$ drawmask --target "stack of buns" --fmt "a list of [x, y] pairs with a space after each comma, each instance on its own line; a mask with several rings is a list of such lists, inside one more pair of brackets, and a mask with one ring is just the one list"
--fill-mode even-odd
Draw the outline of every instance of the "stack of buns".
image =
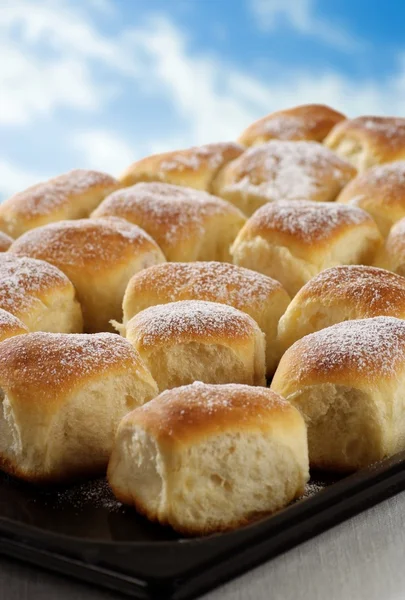
[[348, 472], [366, 467], [405, 448], [405, 403], [402, 393], [405, 370], [405, 118], [363, 117], [351, 119], [327, 106], [312, 104], [276, 111], [247, 127], [236, 142], [214, 143], [147, 157], [132, 164], [118, 179], [99, 172], [76, 169], [17, 193], [0, 205], [0, 469], [35, 484], [48, 485], [106, 474], [115, 496], [149, 518], [188, 535], [200, 535], [235, 528], [279, 509], [304, 493], [311, 468]]

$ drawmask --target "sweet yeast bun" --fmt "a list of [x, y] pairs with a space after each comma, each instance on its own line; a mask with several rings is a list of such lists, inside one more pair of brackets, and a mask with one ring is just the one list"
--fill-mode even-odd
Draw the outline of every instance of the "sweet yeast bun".
[[281, 282], [290, 295], [294, 296], [303, 285], [319, 272], [329, 267], [341, 264], [370, 264], [383, 241], [374, 220], [360, 208], [334, 203], [303, 202], [279, 202], [267, 204], [258, 210], [247, 222], [238, 235], [231, 249], [234, 263], [263, 273]]
[[101, 201], [104, 197], [120, 187], [118, 181], [109, 175], [101, 172], [81, 169], [76, 169], [30, 187], [23, 191], [15, 194], [0, 204], [0, 229], [4, 231], [13, 237], [18, 237], [28, 230], [61, 220], [88, 217], [91, 212]]
[[302, 494], [309, 476], [306, 428], [302, 417], [295, 408], [269, 389], [238, 385], [208, 385], [199, 382], [164, 392], [146, 405], [128, 414], [120, 424], [108, 468], [108, 480], [117, 498], [123, 503], [132, 505], [151, 520], [166, 524], [185, 534], [200, 535], [234, 528], [281, 508]]
[[116, 335], [107, 333], [94, 335], [70, 334], [30, 333], [6, 340], [0, 344], [0, 469], [32, 482], [58, 482], [102, 473], [107, 464], [118, 424], [125, 414], [157, 395], [156, 384], [138, 355], [125, 340]]
[[134, 315], [151, 306], [185, 300], [199, 300], [223, 303], [247, 313], [256, 321], [266, 337], [266, 354], [267, 376], [272, 375], [281, 356], [277, 338], [277, 329], [279, 320], [288, 306], [290, 299], [287, 293], [279, 282], [257, 272], [227, 263], [215, 262], [196, 262], [194, 263], [168, 263], [154, 266], [140, 272], [132, 277], [125, 292], [123, 303], [123, 321], [124, 327]]
[[217, 174], [227, 163], [240, 155], [245, 150], [241, 145], [231, 142], [214, 143], [148, 156], [130, 165], [122, 175], [120, 179], [122, 185], [129, 186], [139, 182], [158, 181], [194, 188], [208, 192], [212, 192], [212, 181]]
[[342, 189], [356, 174], [356, 170], [348, 163], [342, 160], [322, 144], [311, 141], [291, 141], [273, 140], [260, 146], [251, 148], [221, 170], [214, 182], [213, 193], [231, 202], [249, 216], [264, 204], [274, 201], [290, 200], [333, 201]]
[[403, 218], [392, 227], [383, 247], [380, 250], [375, 261], [376, 266], [392, 271], [402, 276], [405, 276], [405, 218]]
[[13, 238], [12, 238], [6, 234], [4, 232], [0, 231], [0, 252], [4, 252], [8, 250], [13, 241]]
[[169, 303], [150, 307], [140, 312], [130, 319], [125, 328], [126, 337], [139, 353], [158, 385], [160, 391], [182, 385], [186, 385], [197, 380], [209, 383], [241, 383], [253, 385], [265, 385], [265, 337], [256, 322], [248, 315], [230, 306], [218, 303], [190, 300]]
[[0, 342], [1, 342], [8, 338], [28, 333], [29, 331], [25, 324], [19, 319], [10, 313], [0, 308]]
[[333, 128], [325, 140], [325, 144], [338, 155], [352, 164], [361, 172], [375, 165], [405, 159], [405, 118], [374, 116], [363, 116], [340, 122]]
[[357, 176], [345, 187], [337, 198], [337, 202], [358, 206], [369, 213], [377, 224], [383, 237], [387, 236], [394, 223], [405, 217], [405, 160], [376, 166]]
[[239, 141], [243, 146], [252, 146], [262, 144], [272, 139], [276, 139], [296, 141], [301, 140], [312, 140], [321, 142], [336, 124], [345, 119], [344, 115], [327, 106], [319, 104], [307, 104], [273, 112], [251, 124], [240, 136]]
[[306, 335], [343, 321], [381, 316], [389, 316], [405, 319], [405, 278], [388, 271], [370, 266], [350, 265], [332, 267], [322, 272], [309, 281], [296, 295], [287, 309], [279, 324], [279, 340], [281, 348], [285, 350], [296, 341]]
[[403, 391], [405, 383], [405, 321], [390, 317], [377, 317], [370, 319], [353, 320], [337, 324], [304, 337], [289, 348], [282, 358], [271, 385], [271, 389], [280, 394], [300, 410], [307, 423], [310, 461], [312, 467], [340, 471], [356, 470], [405, 449], [405, 401]]
[[28, 232], [15, 241], [8, 251], [19, 256], [29, 256], [45, 260], [57, 267], [67, 275], [74, 285], [83, 310], [85, 330], [90, 333], [110, 329], [110, 319], [120, 319], [122, 301], [127, 284], [132, 275], [143, 268], [165, 261], [164, 256], [154, 240], [140, 228], [121, 219], [113, 218], [63, 221], [47, 225]]
[[141, 183], [115, 192], [106, 198], [93, 213], [92, 218], [113, 216], [123, 218], [141, 227], [153, 237], [169, 261], [222, 260], [230, 260], [229, 247], [246, 220], [243, 214], [231, 204], [205, 192], [165, 183]]
[[23, 322], [30, 331], [37, 331], [71, 333], [80, 333], [83, 329], [83, 320], [81, 307], [76, 297], [76, 293], [72, 283], [64, 273], [54, 266], [42, 260], [16, 256], [8, 252], [0, 254], [0, 308], [11, 313]]

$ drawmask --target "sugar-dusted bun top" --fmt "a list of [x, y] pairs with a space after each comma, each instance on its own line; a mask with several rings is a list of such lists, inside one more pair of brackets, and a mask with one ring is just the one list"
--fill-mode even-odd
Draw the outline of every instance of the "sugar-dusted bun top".
[[358, 175], [344, 188], [339, 196], [338, 201], [359, 206], [363, 206], [367, 207], [370, 203], [388, 207], [398, 205], [405, 206], [405, 160], [375, 166]]
[[161, 254], [156, 242], [142, 229], [122, 219], [110, 217], [102, 219], [87, 219], [60, 221], [29, 231], [15, 241], [10, 248], [12, 254], [34, 256], [61, 266], [73, 266], [84, 269], [102, 270], [109, 266], [118, 265], [127, 261], [137, 252], [153, 250]]
[[371, 317], [377, 314], [382, 315], [395, 316], [403, 318], [405, 314], [405, 278], [389, 271], [371, 266], [353, 265], [343, 265], [326, 269], [312, 279], [298, 292], [293, 301], [294, 306], [309, 302], [318, 302], [325, 307], [340, 303], [349, 303], [351, 307], [355, 307], [357, 312], [365, 317]]
[[121, 424], [120, 429], [139, 425], [157, 438], [168, 438], [180, 442], [195, 441], [199, 438], [211, 434], [220, 434], [228, 430], [260, 429], [264, 430], [278, 426], [282, 421], [286, 427], [302, 427], [301, 417], [296, 409], [279, 395], [264, 387], [236, 384], [214, 385], [197, 382], [193, 384], [165, 391], [148, 403], [128, 414]]
[[394, 378], [405, 372], [405, 320], [380, 315], [379, 317], [342, 322], [308, 335], [293, 344], [283, 356], [275, 375], [272, 385], [275, 389], [288, 395], [289, 385], [311, 385], [325, 383], [339, 383], [343, 385], [367, 385], [379, 380]]
[[126, 327], [126, 335], [136, 346], [145, 348], [157, 346], [208, 340], [214, 344], [220, 341], [231, 344], [245, 341], [260, 331], [255, 321], [248, 315], [228, 305], [212, 302], [190, 300], [169, 303], [150, 307], [135, 315], [128, 323]]
[[13, 241], [13, 238], [12, 238], [6, 234], [4, 232], [0, 231], [0, 252], [4, 252], [8, 250]]
[[249, 126], [242, 134], [239, 139], [240, 143], [246, 146], [257, 145], [265, 142], [271, 139], [292, 140], [296, 141], [301, 140], [309, 140], [322, 141], [333, 127], [339, 122], [345, 119], [344, 115], [327, 106], [318, 104], [308, 104], [274, 112], [258, 120]]
[[0, 308], [0, 342], [10, 337], [26, 333], [29, 331], [25, 324], [16, 317], [7, 311]]
[[356, 170], [348, 163], [337, 156], [323, 145], [313, 141], [291, 141], [273, 140], [265, 144], [249, 149], [238, 158], [227, 165], [221, 173], [216, 184], [220, 194], [225, 197], [229, 194], [235, 192], [259, 196], [269, 201], [292, 200], [305, 200], [326, 201], [333, 200], [342, 187], [356, 174]]
[[18, 395], [20, 401], [29, 403], [38, 402], [41, 406], [41, 410], [52, 410], [52, 407], [61, 403], [66, 395], [86, 382], [110, 374], [122, 374], [128, 369], [136, 369], [141, 373], [149, 373], [137, 353], [126, 340], [115, 334], [108, 333], [92, 334], [60, 334], [39, 332], [11, 338], [0, 344], [0, 385], [7, 393]]
[[239, 156], [244, 150], [241, 145], [231, 142], [213, 143], [180, 150], [167, 152], [146, 157], [132, 164], [123, 174], [120, 179], [123, 185], [129, 185], [141, 181], [165, 181], [202, 189], [209, 191], [212, 177], [228, 162]]

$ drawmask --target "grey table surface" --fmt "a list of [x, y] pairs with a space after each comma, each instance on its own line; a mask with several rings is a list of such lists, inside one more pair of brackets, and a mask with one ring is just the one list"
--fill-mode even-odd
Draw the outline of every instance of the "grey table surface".
[[[205, 595], [202, 600], [380, 600], [403, 600], [405, 596], [405, 496], [404, 492], [280, 556], [265, 564]], [[0, 600], [112, 600], [124, 597], [100, 590], [70, 579], [0, 557]]]

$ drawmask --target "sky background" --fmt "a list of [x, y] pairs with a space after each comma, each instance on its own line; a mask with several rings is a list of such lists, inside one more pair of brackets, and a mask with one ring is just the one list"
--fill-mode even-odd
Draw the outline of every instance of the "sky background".
[[0, 198], [4, 198], [38, 181], [77, 167], [100, 169], [117, 176], [131, 162], [148, 154], [208, 142], [234, 139], [254, 120], [273, 110], [310, 102], [326, 103], [351, 116], [362, 114], [405, 115], [405, 2], [361, 0], [140, 0], [0, 0]]

